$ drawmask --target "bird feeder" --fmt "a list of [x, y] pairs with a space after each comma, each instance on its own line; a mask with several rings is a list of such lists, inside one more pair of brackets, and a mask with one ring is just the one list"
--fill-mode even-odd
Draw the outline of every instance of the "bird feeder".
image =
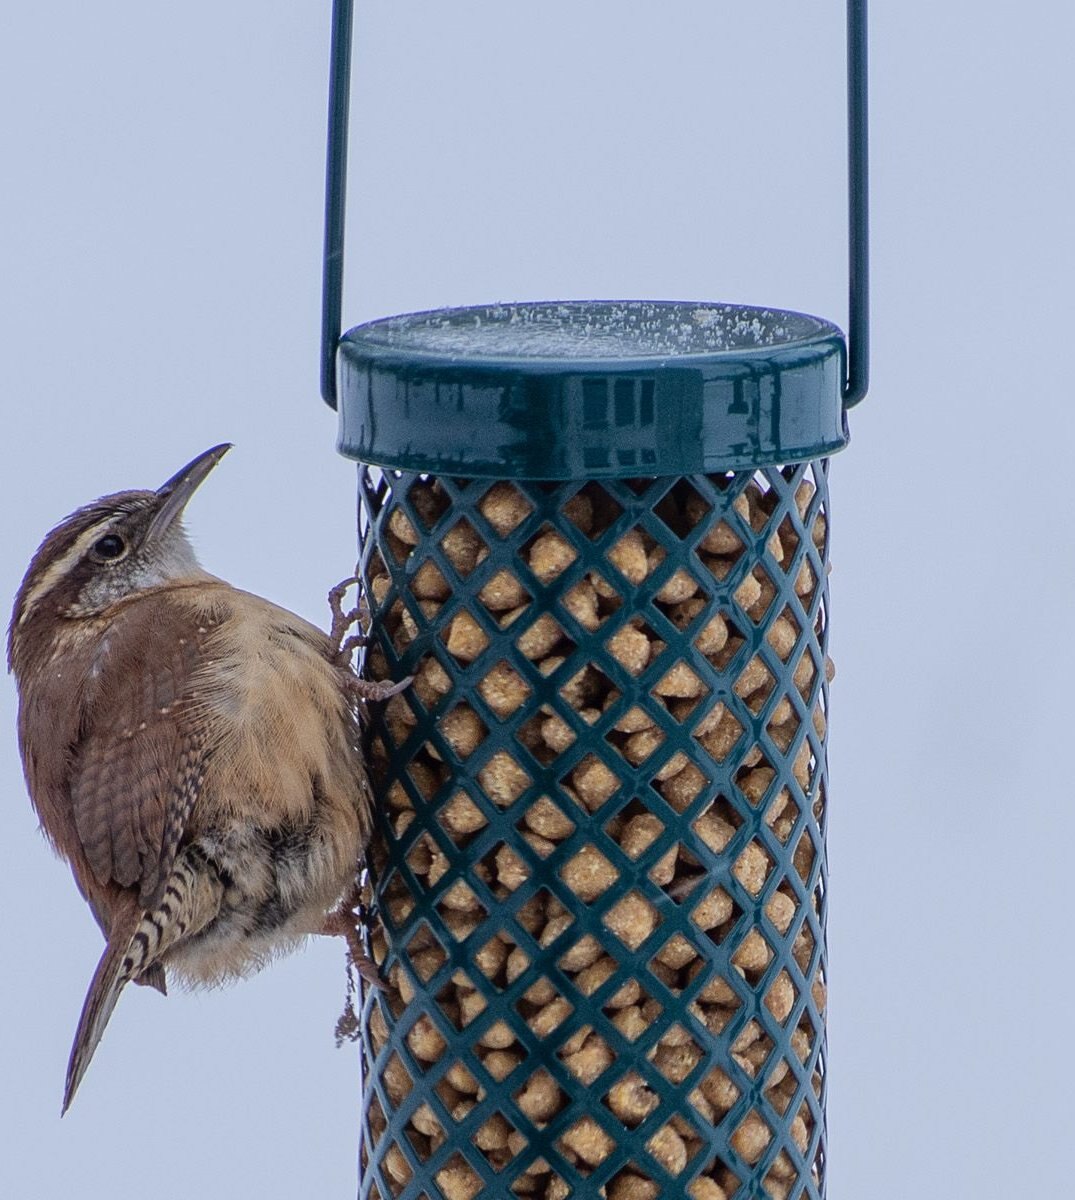
[[359, 575], [371, 618], [365, 668], [374, 677], [415, 681], [372, 714], [368, 740], [378, 808], [370, 855], [372, 952], [387, 985], [365, 995], [361, 1035], [364, 1076], [360, 1194], [363, 1200], [471, 1200], [476, 1196], [819, 1200], [825, 1194], [828, 613], [828, 458], [847, 443], [846, 412], [867, 390], [865, 0], [848, 3], [851, 337], [817, 316], [724, 303], [558, 302], [438, 310], [379, 319], [339, 335], [351, 2], [336, 0], [332, 51], [322, 390], [339, 412], [340, 452], [359, 461]]

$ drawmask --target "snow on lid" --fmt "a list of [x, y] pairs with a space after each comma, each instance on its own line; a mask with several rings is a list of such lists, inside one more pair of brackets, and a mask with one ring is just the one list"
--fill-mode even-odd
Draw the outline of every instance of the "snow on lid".
[[365, 345], [459, 359], [507, 359], [580, 360], [666, 357], [715, 354], [782, 346], [838, 331], [823, 320], [799, 313], [738, 305], [648, 301], [602, 302], [551, 302], [437, 310], [386, 318], [360, 327], [347, 336]]

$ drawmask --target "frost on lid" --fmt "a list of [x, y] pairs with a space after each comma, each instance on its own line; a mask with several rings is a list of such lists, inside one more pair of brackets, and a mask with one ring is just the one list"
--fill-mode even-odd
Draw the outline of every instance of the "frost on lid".
[[553, 302], [439, 310], [387, 318], [362, 327], [353, 334], [364, 344], [414, 353], [472, 359], [483, 358], [577, 360], [662, 357], [726, 353], [786, 345], [837, 331], [825, 321], [798, 313], [737, 305], [634, 301], [617, 302]]

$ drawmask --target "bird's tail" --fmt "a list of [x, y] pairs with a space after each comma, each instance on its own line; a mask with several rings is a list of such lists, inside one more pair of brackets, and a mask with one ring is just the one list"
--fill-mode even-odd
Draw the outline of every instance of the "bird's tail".
[[131, 939], [110, 942], [100, 960], [85, 998], [67, 1068], [62, 1113], [66, 1112], [99, 1043], [117, 1002], [120, 993], [132, 974], [124, 970]]
[[142, 914], [135, 924], [125, 922], [121, 928], [114, 929], [92, 979], [81, 1013], [68, 1064], [62, 1110], [66, 1112], [97, 1048], [123, 988], [132, 979], [139, 978], [157, 987], [159, 957], [180, 939], [198, 932], [219, 912], [223, 886], [213, 869], [199, 856], [184, 853], [175, 864], [158, 904]]

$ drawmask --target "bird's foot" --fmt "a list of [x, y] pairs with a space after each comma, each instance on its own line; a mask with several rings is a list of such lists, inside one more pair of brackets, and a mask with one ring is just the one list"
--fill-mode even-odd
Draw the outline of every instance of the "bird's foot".
[[397, 682], [365, 680], [356, 676], [347, 681], [347, 686], [356, 698], [363, 702], [373, 701], [378, 702], [383, 701], [405, 690], [413, 681], [413, 676], [408, 676], [402, 680]]
[[327, 916], [320, 932], [327, 936], [341, 936], [347, 942], [349, 963], [363, 980], [383, 990], [385, 986], [376, 963], [367, 955], [360, 931], [363, 924], [360, 895], [357, 886], [349, 897]]
[[385, 985], [379, 974], [376, 963], [367, 955], [360, 931], [364, 923], [360, 887], [356, 884], [348, 898], [327, 916], [320, 932], [327, 936], [340, 936], [344, 938], [348, 948], [346, 964], [346, 994], [342, 1011], [335, 1028], [336, 1047], [342, 1046], [345, 1041], [358, 1041], [361, 1035], [361, 1022], [362, 996], [364, 985], [368, 984], [380, 990], [385, 990]]
[[348, 631], [361, 614], [358, 607], [346, 611], [343, 606], [345, 596], [348, 590], [359, 582], [356, 574], [341, 581], [331, 588], [327, 598], [332, 618], [329, 635], [337, 646], [341, 645]]

